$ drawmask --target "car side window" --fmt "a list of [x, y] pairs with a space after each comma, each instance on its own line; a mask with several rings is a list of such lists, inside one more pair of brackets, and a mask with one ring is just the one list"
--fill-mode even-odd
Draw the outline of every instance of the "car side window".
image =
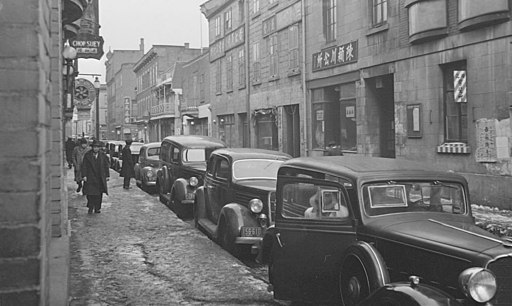
[[320, 219], [324, 220], [344, 218], [349, 217], [348, 203], [344, 195], [341, 190], [332, 186], [328, 186], [314, 183], [298, 182], [291, 182], [284, 185], [282, 191], [282, 210], [281, 214], [286, 218], [315, 219]]
[[217, 161], [216, 165], [215, 174], [216, 177], [222, 179], [228, 180], [230, 176], [230, 169], [228, 161], [224, 159], [220, 159], [222, 160]]
[[170, 162], [170, 147], [171, 147], [169, 143], [165, 142], [161, 144], [160, 159], [165, 162]]
[[174, 146], [172, 146], [171, 149], [171, 162], [175, 163], [179, 163], [180, 159], [180, 151], [178, 147]]

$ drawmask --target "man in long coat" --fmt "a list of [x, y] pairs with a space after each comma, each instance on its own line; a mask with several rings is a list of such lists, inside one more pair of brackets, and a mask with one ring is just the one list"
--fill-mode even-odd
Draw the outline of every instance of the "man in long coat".
[[124, 189], [130, 189], [130, 179], [135, 177], [134, 164], [130, 146], [131, 146], [132, 141], [130, 140], [126, 140], [126, 144], [124, 148], [122, 150], [122, 166], [120, 174], [121, 177], [124, 177], [124, 181], [123, 186]]
[[85, 154], [81, 168], [81, 172], [84, 183], [83, 191], [87, 198], [88, 213], [90, 214], [94, 211], [96, 213], [100, 213], [101, 209], [102, 199], [103, 192], [108, 195], [107, 181], [109, 180], [109, 169], [110, 167], [108, 158], [104, 152], [100, 150], [102, 143], [95, 139], [91, 145], [92, 149]]
[[72, 158], [74, 169], [75, 180], [78, 186], [76, 192], [80, 192], [83, 186], [82, 182], [81, 167], [85, 154], [91, 149], [88, 145], [87, 139], [83, 138], [79, 140], [79, 145], [75, 147], [72, 154]]
[[72, 157], [75, 146], [77, 145], [74, 140], [70, 137], [69, 136], [67, 140], [65, 143], [65, 150], [66, 160], [68, 164], [69, 169], [71, 169], [73, 165], [73, 159]]

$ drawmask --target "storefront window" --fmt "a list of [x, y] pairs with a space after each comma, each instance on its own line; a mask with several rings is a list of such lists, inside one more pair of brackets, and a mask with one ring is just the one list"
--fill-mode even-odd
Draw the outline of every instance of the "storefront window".
[[276, 115], [272, 109], [266, 110], [258, 110], [255, 114], [256, 126], [257, 144], [257, 148], [273, 150], [278, 150], [278, 139]]
[[232, 147], [235, 146], [235, 128], [234, 115], [226, 115], [224, 116], [219, 116], [219, 138], [226, 143], [228, 147]]

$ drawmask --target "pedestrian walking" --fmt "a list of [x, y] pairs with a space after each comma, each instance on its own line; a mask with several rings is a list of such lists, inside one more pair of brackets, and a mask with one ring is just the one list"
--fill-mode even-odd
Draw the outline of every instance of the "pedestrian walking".
[[70, 137], [69, 136], [67, 140], [65, 143], [65, 148], [66, 160], [68, 164], [68, 168], [71, 169], [73, 165], [73, 153], [74, 149], [77, 145], [75, 141]]
[[130, 140], [126, 140], [126, 144], [124, 148], [122, 150], [122, 166], [120, 174], [120, 176], [124, 178], [123, 188], [126, 189], [130, 189], [130, 180], [135, 177], [134, 164], [131, 151], [131, 147], [132, 141]]
[[103, 146], [102, 142], [95, 140], [91, 145], [92, 149], [87, 152], [84, 156], [81, 171], [82, 177], [84, 182], [83, 191], [87, 198], [88, 213], [92, 215], [93, 209], [96, 214], [101, 212], [102, 199], [103, 193], [108, 194], [107, 182], [109, 179], [109, 163], [108, 158], [104, 152], [99, 149]]
[[83, 160], [85, 154], [91, 149], [88, 145], [87, 139], [83, 138], [79, 140], [79, 145], [74, 148], [72, 156], [72, 160], [74, 168], [74, 170], [75, 180], [78, 186], [76, 192], [80, 192], [83, 186], [82, 179], [81, 171], [81, 167]]

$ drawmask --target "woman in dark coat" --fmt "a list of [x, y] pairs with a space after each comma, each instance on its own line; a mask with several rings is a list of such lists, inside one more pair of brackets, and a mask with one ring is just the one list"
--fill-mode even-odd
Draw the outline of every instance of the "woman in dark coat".
[[121, 177], [124, 177], [123, 188], [125, 189], [129, 189], [130, 187], [130, 179], [135, 177], [134, 164], [130, 147], [132, 142], [131, 140], [126, 140], [126, 144], [124, 148], [122, 150], [122, 166], [120, 174]]
[[84, 181], [83, 193], [87, 196], [87, 207], [89, 208], [88, 212], [90, 215], [93, 211], [96, 213], [100, 213], [103, 193], [108, 195], [107, 182], [109, 179], [109, 169], [110, 167], [108, 158], [104, 152], [100, 150], [102, 143], [96, 139], [91, 145], [93, 149], [86, 153], [83, 159], [81, 170], [81, 174]]

